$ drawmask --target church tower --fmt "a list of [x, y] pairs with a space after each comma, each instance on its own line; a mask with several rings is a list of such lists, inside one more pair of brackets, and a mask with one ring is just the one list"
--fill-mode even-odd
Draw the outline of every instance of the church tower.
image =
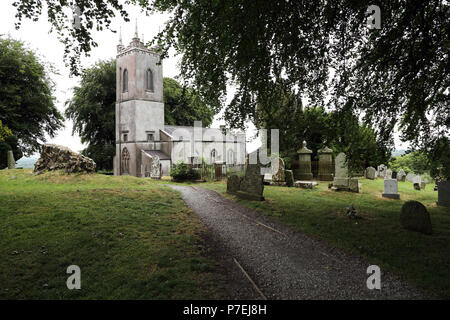
[[160, 130], [164, 129], [163, 77], [162, 66], [156, 48], [147, 48], [139, 38], [136, 24], [135, 34], [131, 42], [127, 47], [123, 46], [121, 36], [117, 47], [116, 68], [116, 105], [115, 110], [116, 154], [114, 158], [114, 175], [125, 175], [142, 176], [141, 155], [141, 150], [160, 150]]

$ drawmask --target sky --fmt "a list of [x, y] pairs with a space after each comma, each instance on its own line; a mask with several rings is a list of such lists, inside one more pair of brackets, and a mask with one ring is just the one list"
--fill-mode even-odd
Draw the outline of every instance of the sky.
[[[43, 60], [51, 63], [59, 70], [59, 75], [53, 75], [52, 79], [56, 84], [55, 96], [57, 100], [56, 105], [62, 114], [65, 109], [64, 102], [72, 97], [72, 88], [78, 84], [80, 78], [69, 76], [69, 67], [65, 66], [63, 59], [64, 45], [59, 42], [55, 33], [50, 33], [50, 27], [45, 11], [37, 22], [26, 19], [22, 22], [21, 28], [17, 31], [14, 26], [16, 9], [12, 4], [14, 0], [2, 0], [0, 6], [0, 34], [5, 34], [15, 39], [24, 41], [32, 49], [36, 51]], [[111, 28], [115, 30], [122, 30], [123, 44], [127, 46], [134, 34], [136, 18], [138, 23], [138, 33], [140, 38], [149, 41], [161, 30], [170, 16], [166, 14], [154, 14], [148, 17], [135, 6], [124, 6], [129, 14], [130, 22], [126, 23], [120, 16], [112, 19]], [[93, 37], [99, 45], [90, 52], [90, 57], [82, 57], [82, 67], [86, 68], [98, 61], [114, 58], [116, 54], [116, 47], [118, 43], [118, 33], [114, 33], [108, 30], [93, 32]], [[75, 151], [79, 151], [86, 147], [81, 141], [78, 135], [72, 135], [72, 121], [66, 119], [64, 128], [60, 130], [54, 138], [48, 138], [47, 142], [66, 146]], [[163, 76], [175, 78], [179, 73], [178, 63], [181, 57], [172, 50], [169, 57], [163, 61]], [[247, 127], [247, 151], [250, 152], [254, 150], [261, 144], [259, 139], [252, 140], [256, 132], [253, 125], [249, 123]], [[222, 113], [218, 113], [212, 124], [212, 128], [226, 123], [219, 119]], [[396, 134], [395, 142], [397, 149], [404, 148]], [[227, 97], [228, 102], [232, 99], [233, 88], [230, 88]]]

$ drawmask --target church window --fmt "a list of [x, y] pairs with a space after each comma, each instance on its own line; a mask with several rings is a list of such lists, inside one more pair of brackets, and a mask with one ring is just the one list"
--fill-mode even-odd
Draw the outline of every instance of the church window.
[[128, 72], [126, 68], [123, 73], [123, 92], [128, 92]]
[[154, 141], [154, 134], [152, 133], [147, 133], [147, 141], [149, 142]]
[[211, 152], [211, 163], [215, 163], [216, 157], [216, 151], [214, 148]]
[[151, 70], [149, 69], [147, 69], [146, 74], [146, 90], [149, 91], [154, 91], [153, 80], [153, 74]]
[[123, 141], [126, 142], [128, 141], [128, 134], [123, 134]]
[[121, 168], [121, 173], [124, 174], [129, 174], [129, 167], [130, 155], [128, 150], [125, 146], [122, 151]]

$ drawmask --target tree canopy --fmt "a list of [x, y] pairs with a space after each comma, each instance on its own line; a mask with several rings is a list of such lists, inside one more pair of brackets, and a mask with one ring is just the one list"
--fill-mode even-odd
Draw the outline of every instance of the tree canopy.
[[46, 141], [46, 133], [51, 137], [55, 136], [57, 130], [63, 126], [63, 118], [55, 106], [55, 99], [53, 95], [53, 86], [43, 62], [40, 61], [34, 52], [25, 46], [22, 42], [8, 38], [0, 38], [0, 121], [9, 128], [18, 139], [19, 147], [26, 155], [39, 150], [40, 144]]
[[[80, 85], [73, 89], [73, 97], [66, 102], [67, 108], [65, 112], [66, 117], [73, 120], [73, 133], [78, 133], [83, 144], [87, 142], [88, 146], [82, 153], [92, 158], [96, 163], [98, 169], [112, 170], [112, 160], [115, 153], [115, 114], [116, 92], [116, 60], [98, 61], [93, 67], [82, 70]], [[211, 125], [214, 113], [191, 88], [181, 86], [176, 80], [169, 78], [163, 78], [163, 93], [165, 113], [165, 124], [176, 125], [193, 125], [195, 120], [201, 120], [204, 126]]]
[[[366, 123], [374, 126], [380, 139], [391, 141], [395, 125], [399, 125], [403, 138], [432, 156], [443, 153], [434, 151], [441, 147], [444, 136], [444, 149], [449, 146], [450, 107], [448, 103], [449, 73], [448, 57], [450, 26], [450, 14], [448, 0], [380, 0], [376, 2], [381, 12], [381, 29], [369, 29], [366, 23], [373, 1], [335, 0], [264, 1], [156, 0], [128, 0], [149, 12], [171, 12], [171, 18], [155, 40], [162, 47], [163, 58], [171, 47], [182, 53], [181, 74], [194, 85], [205, 102], [217, 110], [222, 107], [228, 84], [237, 86], [234, 102], [227, 107], [226, 120], [234, 126], [241, 126], [256, 111], [258, 98], [279, 79], [283, 79], [286, 86], [309, 99], [312, 105], [341, 109], [349, 106], [358, 116], [363, 116]], [[81, 26], [62, 39], [68, 47], [67, 53], [75, 56], [89, 51], [94, 43], [89, 34], [97, 21], [97, 28], [108, 27], [110, 19], [117, 11], [127, 20], [127, 15], [117, 0], [99, 1], [80, 1], [47, 0], [50, 21], [60, 33], [63, 28], [63, 7], [76, 3], [80, 6]], [[42, 9], [42, 1], [17, 0], [18, 18], [38, 18]], [[70, 51], [73, 43], [81, 45]], [[77, 71], [77, 65], [72, 62], [72, 70]]]

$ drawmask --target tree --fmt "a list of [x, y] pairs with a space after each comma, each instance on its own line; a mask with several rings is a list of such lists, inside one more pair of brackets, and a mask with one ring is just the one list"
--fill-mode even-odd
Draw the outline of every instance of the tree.
[[[362, 113], [367, 124], [375, 123], [378, 139], [391, 140], [396, 123], [400, 125], [403, 138], [428, 151], [429, 156], [437, 153], [432, 151], [439, 147], [442, 135], [449, 138], [450, 108], [448, 101], [449, 74], [448, 51], [450, 28], [450, 13], [448, 0], [381, 0], [376, 2], [381, 10], [381, 29], [369, 29], [366, 24], [367, 10], [373, 1], [336, 0], [300, 1], [236, 1], [129, 0], [149, 12], [169, 12], [172, 17], [156, 40], [161, 46], [164, 57], [172, 46], [182, 53], [181, 75], [192, 82], [206, 103], [216, 111], [221, 108], [226, 92], [227, 84], [234, 83], [237, 87], [234, 103], [228, 106], [227, 121], [234, 126], [242, 126], [257, 106], [257, 98], [269, 90], [274, 79], [284, 78], [286, 85], [309, 97], [313, 105], [324, 106], [329, 93], [329, 105], [341, 110], [351, 99], [353, 109]], [[62, 9], [75, 2], [79, 4], [82, 25], [63, 40], [67, 45], [73, 41], [84, 44], [72, 54], [78, 55], [91, 49], [90, 31], [97, 20], [99, 28], [108, 23], [115, 9], [127, 20], [127, 15], [117, 1], [80, 1], [47, 0], [50, 20], [58, 31], [63, 30], [62, 24], [65, 16]], [[42, 10], [41, 1], [17, 0], [19, 22], [24, 17], [36, 19]]]
[[[82, 71], [80, 85], [74, 88], [72, 98], [66, 102], [67, 108], [65, 112], [66, 117], [73, 120], [73, 133], [78, 133], [83, 143], [87, 143], [88, 147], [81, 152], [92, 159], [97, 163], [97, 169], [111, 170], [113, 166], [113, 158], [115, 154], [115, 113], [116, 91], [116, 60], [99, 61], [92, 67]], [[165, 123], [173, 125], [193, 125], [194, 120], [201, 120], [204, 126], [208, 126], [212, 121], [214, 113], [199, 97], [190, 87], [182, 87], [176, 80], [164, 77], [163, 88], [165, 107]]]
[[0, 119], [12, 132], [17, 138], [21, 150], [27, 155], [39, 150], [40, 144], [46, 141], [45, 133], [54, 138], [57, 130], [63, 126], [63, 118], [55, 106], [53, 94], [53, 86], [43, 63], [37, 58], [36, 53], [26, 47], [22, 42], [8, 38], [0, 38]]
[[0, 169], [6, 168], [8, 164], [7, 156], [7, 152], [11, 150], [13, 151], [13, 156], [16, 161], [21, 158], [23, 154], [18, 145], [18, 141], [17, 137], [13, 135], [11, 130], [6, 126], [3, 125], [0, 119]]

